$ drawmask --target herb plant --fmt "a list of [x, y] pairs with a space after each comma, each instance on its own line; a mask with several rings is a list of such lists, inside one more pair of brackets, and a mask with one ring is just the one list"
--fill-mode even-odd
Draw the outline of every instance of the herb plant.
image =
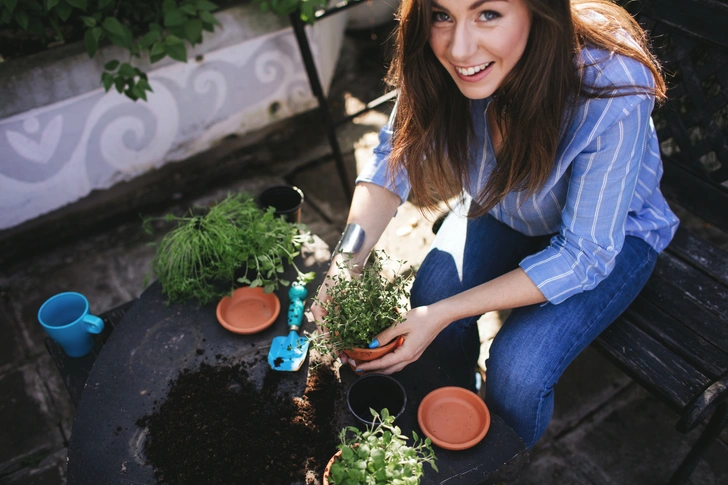
[[[284, 272], [284, 264], [291, 264], [296, 270], [299, 281], [306, 282], [313, 280], [314, 273], [303, 273], [292, 263], [303, 242], [311, 238], [305, 225], [289, 223], [274, 215], [275, 209], [261, 210], [249, 195], [239, 194], [229, 196], [199, 216], [199, 211], [191, 210], [188, 215], [180, 217], [169, 214], [161, 219], [170, 222], [176, 222], [178, 226], [166, 234], [158, 244], [152, 264], [152, 271], [158, 278], [164, 292], [170, 301], [182, 301], [195, 298], [201, 304], [209, 303], [230, 293], [240, 283], [253, 287], [262, 286], [267, 294], [282, 285], [286, 286], [291, 283], [281, 277]], [[149, 218], [144, 221], [146, 231], [151, 233], [151, 222], [158, 218]], [[235, 279], [239, 273], [245, 275]]]
[[336, 357], [340, 351], [355, 348], [366, 348], [371, 340], [379, 333], [390, 326], [403, 321], [404, 317], [400, 310], [408, 304], [410, 276], [400, 273], [403, 262], [399, 261], [399, 267], [385, 271], [385, 265], [392, 260], [383, 250], [372, 252], [371, 262], [364, 267], [360, 275], [350, 275], [344, 262], [340, 264], [340, 271], [333, 278], [328, 277], [331, 283], [328, 290], [329, 300], [323, 301], [315, 299], [327, 313], [319, 324], [323, 332], [312, 337], [312, 345], [321, 354], [329, 354]]
[[410, 446], [406, 444], [408, 438], [402, 434], [400, 428], [393, 425], [394, 419], [385, 407], [380, 414], [370, 408], [373, 418], [373, 425], [368, 426], [363, 433], [355, 427], [346, 427], [338, 434], [341, 442], [337, 447], [341, 452], [341, 456], [331, 466], [328, 481], [334, 485], [353, 485], [357, 484], [374, 485], [418, 485], [423, 475], [423, 464], [428, 462], [435, 471], [439, 471], [435, 464], [436, 457], [429, 438], [419, 440], [418, 435], [413, 431], [413, 444]]

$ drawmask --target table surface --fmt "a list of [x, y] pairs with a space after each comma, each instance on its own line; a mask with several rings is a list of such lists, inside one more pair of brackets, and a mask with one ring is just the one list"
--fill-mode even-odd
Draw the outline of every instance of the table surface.
[[[287, 288], [278, 292], [282, 307], [279, 317], [271, 327], [255, 335], [238, 335], [225, 330], [216, 320], [215, 305], [173, 304], [167, 305], [159, 284], [155, 283], [144, 292], [111, 334], [93, 366], [78, 405], [68, 452], [67, 477], [69, 485], [154, 484], [153, 468], [145, 462], [142, 449], [147, 430], [137, 427], [136, 421], [154, 410], [154, 402], [163, 400], [173, 379], [185, 368], [194, 369], [208, 356], [225, 355], [228, 364], [236, 362], [258, 362], [249, 372], [252, 379], [262, 381], [268, 366], [265, 358], [272, 338], [286, 333]], [[506, 482], [516, 477], [529, 460], [524, 444], [498, 416], [492, 415], [491, 427], [485, 438], [475, 447], [462, 451], [450, 451], [435, 447], [439, 474], [426, 465], [422, 484], [456, 483], [460, 485]], [[433, 389], [450, 384], [437, 365], [427, 354], [396, 375], [407, 391], [407, 408], [397, 423], [408, 436], [414, 430], [422, 436], [416, 420], [417, 407], [422, 398]], [[305, 388], [307, 364], [299, 371], [288, 375], [286, 392], [300, 396]], [[299, 260], [298, 267], [307, 266], [306, 271], [317, 270], [318, 277], [308, 288], [318, 287], [328, 266], [327, 262], [309, 260], [306, 264]], [[342, 369], [342, 386], [355, 377], [348, 369]], [[307, 322], [302, 329], [313, 329], [313, 323]], [[354, 419], [346, 412], [345, 421]]]

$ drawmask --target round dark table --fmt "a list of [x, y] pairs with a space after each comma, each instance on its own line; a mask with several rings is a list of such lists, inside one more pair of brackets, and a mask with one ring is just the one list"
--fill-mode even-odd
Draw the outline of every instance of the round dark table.
[[[146, 463], [142, 452], [146, 431], [135, 424], [138, 419], [153, 412], [155, 401], [163, 401], [171, 383], [184, 368], [195, 369], [203, 362], [213, 365], [219, 356], [227, 358], [226, 364], [241, 362], [257, 363], [248, 369], [251, 378], [261, 385], [268, 368], [266, 358], [272, 337], [286, 334], [287, 288], [277, 292], [281, 302], [281, 313], [272, 327], [253, 335], [237, 335], [226, 330], [216, 320], [215, 305], [167, 304], [159, 284], [155, 283], [145, 291], [113, 331], [93, 365], [78, 405], [68, 451], [67, 476], [69, 485], [155, 484], [154, 469]], [[436, 448], [438, 474], [425, 465], [426, 475], [423, 484], [448, 483], [462, 484], [503, 483], [515, 478], [529, 459], [524, 444], [498, 416], [492, 415], [491, 427], [484, 440], [471, 449], [455, 452]], [[421, 359], [396, 375], [407, 391], [408, 401], [405, 412], [397, 423], [408, 436], [414, 429], [422, 436], [416, 421], [417, 407], [423, 396], [435, 388], [450, 384], [435, 361], [425, 353]], [[288, 373], [283, 391], [293, 396], [301, 396], [305, 388], [308, 367], [307, 362], [298, 372]], [[305, 265], [299, 258], [299, 268], [317, 271], [317, 279], [308, 286], [310, 296], [323, 279], [329, 263], [310, 258]], [[342, 386], [347, 386], [357, 377], [349, 369], [341, 369]], [[342, 422], [354, 425], [354, 419], [346, 412]], [[313, 330], [313, 323], [306, 321], [302, 329]], [[287, 279], [294, 279], [293, 270], [289, 267]], [[339, 409], [346, 410], [346, 405], [343, 401]]]

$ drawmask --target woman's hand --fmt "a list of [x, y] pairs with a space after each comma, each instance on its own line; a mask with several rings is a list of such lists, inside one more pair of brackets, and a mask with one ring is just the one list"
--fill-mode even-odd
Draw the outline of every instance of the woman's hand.
[[374, 372], [386, 374], [397, 372], [418, 359], [443, 328], [449, 323], [436, 316], [431, 307], [423, 306], [410, 310], [406, 315], [404, 321], [390, 327], [376, 336], [378, 342], [385, 344], [400, 336], [404, 336], [404, 343], [397, 349], [374, 361], [357, 363], [356, 371], [361, 373]]

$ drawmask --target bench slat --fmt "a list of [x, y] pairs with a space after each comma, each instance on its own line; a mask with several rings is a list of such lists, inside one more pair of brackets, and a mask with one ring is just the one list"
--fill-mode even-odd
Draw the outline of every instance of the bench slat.
[[605, 330], [595, 341], [595, 347], [612, 360], [620, 369], [669, 406], [680, 415], [685, 407], [712, 382], [712, 381], [636, 326], [630, 319], [629, 310]]
[[728, 354], [714, 345], [710, 341], [695, 333], [694, 329], [675, 319], [663, 310], [661, 306], [657, 306], [650, 301], [649, 296], [640, 295], [630, 307], [630, 318], [632, 322], [658, 342], [674, 352], [702, 373], [712, 379], [719, 379], [728, 369]]
[[[720, 340], [719, 346], [728, 350], [728, 342], [725, 335], [725, 329], [728, 325], [728, 289], [724, 286], [707, 277], [698, 270], [666, 251], [660, 254], [653, 275], [665, 281], [669, 285], [681, 291], [681, 300], [688, 299], [693, 301], [699, 306], [714, 315], [716, 319], [722, 322], [722, 328], [717, 329], [715, 338]], [[666, 301], [662, 301], [668, 308], [679, 302]], [[677, 315], [689, 317], [685, 312], [678, 309]], [[707, 325], [708, 332], [712, 325]], [[699, 325], [699, 321], [694, 322]]]
[[[728, 253], [712, 245], [706, 241], [696, 236], [688, 230], [679, 227], [672, 242], [669, 244], [669, 252], [677, 255], [684, 260], [699, 268], [728, 287]], [[728, 210], [726, 206], [722, 210]]]

